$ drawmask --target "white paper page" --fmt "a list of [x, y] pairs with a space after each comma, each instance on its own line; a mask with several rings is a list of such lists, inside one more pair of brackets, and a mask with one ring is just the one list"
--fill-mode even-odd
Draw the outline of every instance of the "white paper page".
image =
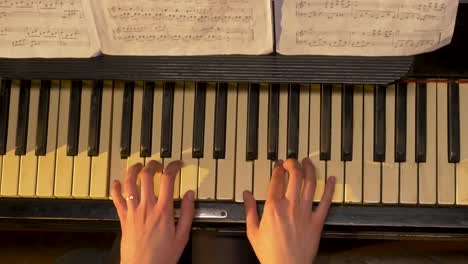
[[458, 0], [281, 0], [275, 4], [277, 12], [276, 28], [277, 46], [277, 51], [282, 54], [289, 55], [299, 55], [303, 54], [318, 55], [390, 56], [411, 55], [432, 51], [450, 43], [454, 30], [458, 5]]
[[93, 15], [90, 8], [89, 0], [0, 0], [0, 57], [21, 58], [42, 57], [46, 58], [59, 57], [66, 58], [89, 57], [97, 55], [100, 49], [96, 30]]
[[226, 54], [264, 54], [271, 53], [273, 49], [273, 38], [270, 0], [129, 0], [92, 0], [92, 4], [96, 22], [101, 41], [103, 53], [111, 55], [203, 55]]

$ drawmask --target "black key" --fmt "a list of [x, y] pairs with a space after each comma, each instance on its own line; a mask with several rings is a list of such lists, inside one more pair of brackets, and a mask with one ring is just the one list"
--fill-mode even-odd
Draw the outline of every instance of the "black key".
[[35, 154], [38, 156], [42, 156], [46, 155], [47, 147], [48, 120], [49, 114], [49, 105], [50, 95], [51, 81], [47, 80], [43, 80], [41, 83], [39, 99], [37, 127], [36, 136], [36, 145]]
[[385, 162], [386, 140], [386, 91], [387, 87], [385, 85], [381, 85], [374, 88], [374, 162]]
[[20, 90], [19, 101], [18, 114], [17, 131], [16, 142], [15, 155], [26, 155], [27, 140], [27, 136], [29, 116], [29, 106], [30, 96], [31, 80], [24, 80], [20, 82]]
[[[415, 141], [416, 139], [416, 143], [415, 149], [416, 147], [415, 160], [417, 162], [426, 162], [427, 135], [427, 87], [426, 83], [417, 83], [416, 86], [416, 136]], [[413, 133], [410, 130], [409, 133]]]
[[122, 118], [121, 135], [120, 154], [122, 159], [126, 159], [130, 156], [131, 146], [132, 127], [133, 113], [133, 102], [135, 83], [132, 81], [125, 82], [123, 103], [122, 110]]
[[152, 152], [152, 137], [153, 115], [153, 100], [155, 84], [154, 82], [145, 82], [143, 99], [142, 112], [141, 131], [140, 157], [150, 157]]
[[331, 160], [331, 122], [332, 112], [331, 114], [332, 108], [332, 85], [328, 84], [323, 84], [321, 88], [320, 106], [321, 110], [320, 115], [320, 160]]
[[258, 159], [258, 132], [259, 110], [259, 93], [260, 85], [257, 83], [253, 83], [249, 85], [248, 98], [248, 102], [247, 109], [248, 107], [247, 128], [247, 137], [246, 156], [246, 160], [254, 160]]
[[88, 156], [98, 156], [99, 152], [100, 135], [101, 121], [102, 97], [104, 82], [101, 80], [95, 80], [93, 86], [91, 98], [90, 115], [90, 121], [88, 139]]
[[345, 85], [342, 90], [342, 103], [341, 138], [341, 161], [352, 161], [353, 155], [353, 109], [354, 111], [353, 105], [354, 85]]
[[68, 132], [67, 141], [67, 156], [76, 156], [78, 153], [79, 129], [80, 125], [80, 115], [81, 99], [82, 81], [72, 81], [72, 87], [70, 99], [69, 114]]
[[460, 163], [460, 132], [459, 93], [459, 84], [454, 82], [450, 82], [448, 86], [448, 159], [450, 163]]
[[395, 157], [395, 162], [405, 162], [406, 160], [407, 133], [407, 83], [399, 83], [396, 85], [395, 96]]
[[226, 124], [227, 112], [227, 101], [228, 83], [219, 83], [216, 92], [215, 112], [214, 135], [214, 140], [213, 159], [225, 159], [225, 153], [226, 149], [225, 145], [226, 141], [226, 128], [227, 122]]
[[204, 145], [205, 123], [205, 114], [206, 92], [206, 82], [201, 82], [196, 84], [195, 90], [194, 107], [194, 114], [193, 133], [192, 156], [194, 158], [203, 158], [204, 152]]
[[10, 101], [11, 80], [1, 80], [0, 87], [0, 155], [5, 155], [6, 151], [7, 136], [8, 130], [9, 109]]
[[268, 122], [268, 134], [267, 143], [268, 147], [267, 156], [269, 160], [278, 160], [278, 141], [279, 135], [278, 137], [279, 129], [279, 104], [280, 84], [272, 84], [269, 89], [269, 99]]
[[287, 158], [293, 158], [298, 159], [299, 131], [299, 106], [300, 84], [291, 84], [289, 88], [288, 99], [288, 109], [287, 146]]
[[161, 132], [161, 158], [170, 158], [172, 155], [172, 141], [173, 119], [173, 112], [174, 98], [175, 82], [169, 82], [164, 84], [163, 91], [162, 115]]

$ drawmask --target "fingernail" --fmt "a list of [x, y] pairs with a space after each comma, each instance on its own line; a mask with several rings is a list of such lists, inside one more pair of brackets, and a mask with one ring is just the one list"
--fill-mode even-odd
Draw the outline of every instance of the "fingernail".
[[249, 194], [249, 192], [248, 191], [244, 191], [243, 194], [243, 199], [246, 200]]
[[194, 191], [188, 191], [187, 196], [187, 197], [190, 201], [194, 201], [195, 197], [195, 195]]
[[278, 160], [275, 162], [275, 166], [281, 166], [283, 164], [283, 160]]
[[334, 184], [336, 180], [335, 176], [330, 176], [328, 179], [328, 181], [332, 184]]

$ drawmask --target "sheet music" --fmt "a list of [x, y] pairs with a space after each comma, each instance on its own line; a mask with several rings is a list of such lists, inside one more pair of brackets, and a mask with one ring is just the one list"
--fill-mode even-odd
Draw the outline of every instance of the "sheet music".
[[88, 0], [0, 0], [0, 57], [20, 58], [41, 57], [90, 57], [96, 55], [100, 49], [92, 13], [89, 4]]
[[105, 54], [120, 55], [202, 55], [225, 54], [262, 54], [271, 53], [273, 48], [271, 9], [271, 4], [269, 0], [133, 0], [93, 0], [92, 4], [98, 30], [101, 40], [102, 49]]
[[458, 5], [458, 0], [282, 0], [274, 4], [277, 11], [276, 23], [277, 51], [282, 54], [289, 55], [310, 54], [321, 55], [391, 56], [410, 55], [432, 51], [450, 43], [454, 30]]

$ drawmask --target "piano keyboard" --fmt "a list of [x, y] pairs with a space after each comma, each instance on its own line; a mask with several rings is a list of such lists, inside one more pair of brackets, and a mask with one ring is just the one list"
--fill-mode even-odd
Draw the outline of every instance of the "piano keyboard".
[[[337, 184], [333, 199], [335, 203], [394, 204], [421, 204], [468, 205], [468, 103], [468, 83], [461, 81], [440, 81], [402, 82], [387, 86], [314, 84], [308, 85], [290, 84], [163, 82], [1, 80], [0, 92], [0, 196], [6, 197], [77, 198], [108, 199], [111, 181], [124, 178], [126, 168], [135, 163], [154, 159], [166, 164], [173, 160], [182, 159], [186, 164], [177, 177], [174, 199], [180, 198], [186, 190], [195, 189], [198, 200], [229, 200], [242, 201], [243, 190], [251, 190], [258, 200], [265, 199], [273, 160], [310, 156], [316, 166], [317, 184], [316, 200], [320, 199], [326, 177], [335, 175]], [[159, 179], [155, 179], [155, 191], [159, 190]]]

